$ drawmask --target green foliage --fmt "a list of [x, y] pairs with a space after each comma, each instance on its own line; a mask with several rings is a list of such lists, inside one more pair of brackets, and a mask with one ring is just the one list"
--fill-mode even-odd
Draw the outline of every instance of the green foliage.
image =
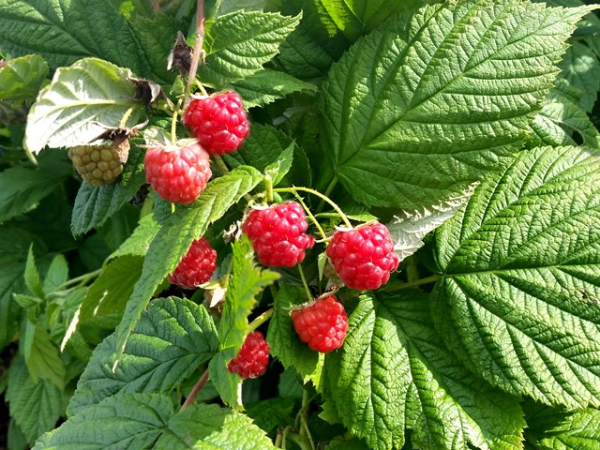
[[[325, 152], [331, 160], [341, 182], [357, 200], [368, 205], [395, 207], [411, 210], [438, 203], [461, 191], [488, 171], [497, 167], [502, 158], [518, 149], [526, 135], [527, 124], [550, 89], [556, 70], [554, 66], [565, 48], [564, 41], [572, 31], [576, 22], [588, 9], [553, 9], [517, 1], [490, 2], [486, 0], [470, 0], [423, 8], [407, 19], [398, 17], [382, 30], [378, 29], [359, 41], [332, 69], [323, 91], [322, 111], [324, 119]], [[520, 45], [527, 45], [529, 51], [524, 55]], [[511, 20], [514, 16], [523, 17], [523, 22]]]
[[[588, 450], [600, 448], [600, 174], [599, 167], [600, 13], [580, 0], [391, 0], [208, 0], [199, 12], [196, 0], [0, 0], [0, 254], [0, 389], [10, 414], [6, 427], [0, 426], [0, 449], [67, 449], [380, 450]], [[250, 132], [237, 152], [210, 156], [212, 178], [195, 202], [185, 205], [168, 203], [147, 183], [144, 165], [146, 147], [179, 143], [191, 136], [183, 115], [190, 99], [223, 90], [238, 91], [248, 112]], [[401, 263], [381, 289], [358, 292], [344, 286], [328, 262], [325, 249], [335, 231], [376, 221], [386, 225]], [[313, 243], [299, 267], [261, 267], [241, 229], [250, 209], [302, 198]], [[320, 296], [334, 293], [345, 309], [350, 324], [342, 347], [325, 355], [312, 350], [297, 336], [290, 314]], [[122, 174], [113, 184], [96, 188], [78, 180], [65, 149], [127, 135], [132, 146]], [[181, 289], [168, 279], [196, 239], [205, 238], [218, 254], [211, 280], [194, 290]], [[227, 368], [253, 330], [265, 333], [271, 355], [264, 375], [247, 381]], [[282, 220], [264, 227], [265, 237], [298, 232]], [[197, 79], [188, 80], [192, 49], [199, 58]], [[275, 252], [289, 252], [289, 242], [277, 242]], [[178, 161], [161, 169], [169, 177]]]
[[567, 147], [563, 148], [538, 148], [522, 154], [498, 176], [483, 183], [465, 209], [440, 229], [436, 240], [438, 261], [442, 274], [434, 293], [434, 320], [446, 343], [463, 361], [474, 372], [494, 385], [517, 395], [527, 395], [545, 404], [578, 407], [600, 404], [598, 360], [600, 353], [598, 341], [600, 310], [596, 299], [599, 295], [598, 264], [598, 157], [583, 150]]
[[199, 67], [199, 74], [203, 83], [216, 88], [221, 88], [235, 81], [244, 79], [260, 71], [265, 63], [271, 60], [278, 52], [278, 47], [286, 37], [298, 24], [300, 17], [284, 17], [279, 14], [259, 12], [235, 12], [218, 18], [214, 21], [207, 24], [205, 43], [204, 48], [206, 52], [206, 64]]
[[62, 391], [49, 381], [43, 380], [37, 382], [31, 377], [23, 358], [18, 357], [11, 366], [9, 376], [9, 388], [7, 392], [7, 399], [9, 403], [11, 415], [25, 435], [28, 442], [33, 443], [41, 434], [52, 429], [58, 420], [63, 410]]
[[216, 327], [205, 309], [189, 301], [172, 297], [153, 301], [141, 318], [127, 343], [122, 358], [122, 364], [113, 372], [114, 355], [118, 348], [118, 334], [113, 334], [96, 348], [88, 365], [81, 377], [74, 395], [69, 404], [68, 411], [71, 417], [113, 395], [119, 393], [146, 392], [169, 392], [193, 373], [198, 365], [206, 362], [216, 353], [218, 345]]

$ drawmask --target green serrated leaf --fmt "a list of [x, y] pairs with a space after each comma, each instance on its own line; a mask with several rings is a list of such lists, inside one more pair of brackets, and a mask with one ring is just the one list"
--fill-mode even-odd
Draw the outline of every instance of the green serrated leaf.
[[275, 450], [276, 448], [271, 441], [260, 428], [253, 424], [251, 419], [244, 415], [216, 405], [198, 405], [189, 407], [172, 417], [168, 424], [168, 429], [157, 442], [154, 448], [159, 449], [167, 448], [175, 450], [193, 449], [220, 450]]
[[50, 335], [43, 327], [40, 323], [34, 323], [27, 319], [23, 324], [20, 344], [22, 352], [30, 374], [36, 384], [40, 379], [49, 381], [62, 391], [65, 385], [65, 378], [66, 372], [57, 347], [53, 343]]
[[63, 409], [63, 394], [55, 385], [46, 380], [34, 381], [31, 377], [23, 358], [19, 356], [11, 364], [9, 375], [9, 385], [6, 397], [10, 407], [10, 414], [31, 444], [43, 433], [53, 428], [60, 417]]
[[387, 450], [393, 447], [400, 448], [404, 443], [404, 403], [411, 380], [405, 338], [399, 331], [400, 326], [398, 319], [388, 307], [374, 302], [372, 298], [362, 296], [358, 305], [349, 318], [349, 326], [345, 341], [341, 350], [326, 356], [324, 372], [328, 378], [329, 389], [336, 408], [344, 424], [352, 434], [365, 440], [370, 449]]
[[33, 242], [29, 249], [25, 266], [25, 271], [24, 275], [25, 283], [31, 294], [35, 295], [41, 299], [45, 299], [45, 294], [42, 285], [41, 277], [37, 268], [33, 251]]
[[[110, 397], [72, 417], [55, 430], [46, 434], [36, 443], [34, 450], [56, 450], [68, 448], [82, 450], [120, 449], [152, 449], [153, 445], [165, 430], [169, 420], [174, 414], [174, 406], [172, 400], [167, 396], [158, 394], [124, 393]], [[171, 447], [173, 450], [185, 447]]]
[[281, 284], [275, 297], [274, 312], [269, 324], [267, 339], [270, 345], [270, 351], [273, 356], [280, 360], [284, 367], [296, 369], [300, 375], [304, 378], [312, 376], [319, 367], [319, 356], [317, 352], [310, 350], [306, 344], [300, 341], [297, 334], [294, 329], [290, 316], [291, 313], [290, 308], [294, 306], [303, 304], [307, 301], [305, 292], [303, 288], [295, 286], [285, 285]]
[[545, 404], [578, 407], [600, 404], [600, 265], [599, 254], [600, 230], [598, 226], [600, 214], [598, 156], [576, 148], [539, 148], [524, 152], [499, 175], [483, 183], [464, 209], [437, 231], [436, 235], [437, 259], [442, 275], [434, 290], [434, 321], [446, 343], [474, 373], [510, 393], [529, 396]]
[[199, 77], [204, 84], [217, 88], [222, 88], [235, 81], [244, 79], [260, 71], [265, 63], [271, 60], [278, 52], [279, 45], [283, 42], [288, 34], [292, 32], [299, 22], [301, 17], [286, 17], [276, 13], [255, 12], [237, 12], [219, 17], [213, 22], [207, 22], [204, 49], [206, 53], [206, 62], [198, 68]]
[[577, 145], [580, 141], [586, 146], [592, 148], [600, 148], [600, 134], [589, 118], [585, 111], [577, 104], [580, 96], [574, 97], [573, 91], [569, 92], [563, 84], [557, 84], [556, 89], [552, 90], [547, 96], [542, 109], [530, 124], [535, 135], [529, 144], [530, 148], [545, 145], [557, 146], [566, 145]]
[[310, 186], [311, 182], [310, 166], [307, 156], [301, 148], [294, 144], [293, 139], [288, 135], [272, 126], [259, 124], [253, 124], [252, 131], [245, 141], [240, 150], [232, 154], [226, 154], [222, 156], [230, 167], [237, 167], [240, 165], [249, 165], [264, 173], [270, 165], [276, 164], [286, 150], [292, 145], [294, 149], [293, 158], [293, 166], [280, 182], [281, 185], [293, 185]]
[[265, 170], [265, 176], [272, 180], [272, 185], [277, 186], [278, 184], [289, 171], [291, 169], [293, 160], [294, 144], [290, 144], [288, 148], [284, 150], [276, 161], [268, 166]]
[[142, 270], [143, 258], [139, 256], [134, 256], [126, 255], [113, 260], [103, 271], [90, 287], [85, 298], [82, 302], [79, 317], [79, 323], [83, 325], [99, 317], [106, 316], [115, 316], [120, 318], [125, 309], [126, 299], [130, 297], [135, 283], [139, 278]]
[[262, 179], [262, 175], [254, 167], [240, 166], [229, 173], [208, 183], [207, 187], [199, 198], [190, 207], [178, 209], [161, 229], [150, 245], [144, 263], [141, 276], [136, 284], [132, 295], [128, 301], [123, 320], [117, 329], [116, 362], [119, 361], [128, 338], [159, 284], [171, 273], [187, 251], [194, 239], [198, 239], [203, 236], [209, 224], [213, 223], [224, 215], [230, 207], [236, 203], [244, 195], [252, 190]]
[[55, 291], [60, 286], [68, 280], [69, 268], [66, 258], [63, 254], [57, 254], [53, 259], [43, 281], [43, 290], [45, 294], [49, 294]]
[[560, 9], [513, 0], [453, 0], [437, 6], [426, 7], [413, 14], [395, 18], [383, 29], [377, 29], [356, 43], [332, 69], [323, 90], [322, 100], [324, 151], [330, 159], [339, 179], [354, 198], [364, 204], [415, 210], [434, 204], [462, 191], [488, 171], [497, 168], [504, 157], [519, 149], [528, 132], [528, 124], [551, 87], [557, 70], [555, 66], [566, 47], [565, 42], [577, 22], [590, 8]]
[[17, 424], [15, 420], [11, 420], [9, 424], [8, 431], [7, 442], [8, 440], [8, 450], [28, 450], [29, 446], [26, 437], [21, 429]]
[[236, 354], [241, 347], [248, 333], [248, 317], [256, 304], [256, 298], [262, 291], [266, 287], [273, 283], [281, 277], [278, 273], [265, 269], [259, 269], [255, 264], [251, 242], [244, 234], [241, 239], [232, 245], [232, 273], [225, 296], [222, 316], [219, 326], [220, 346], [221, 350], [232, 347]]
[[575, 411], [567, 411], [536, 405], [526, 404], [527, 422], [526, 438], [536, 449], [545, 450], [597, 450], [600, 446], [600, 411], [591, 408]]
[[279, 427], [284, 427], [288, 425], [293, 426], [295, 421], [295, 415], [297, 403], [299, 403], [296, 398], [287, 397], [285, 398], [274, 398], [253, 402], [245, 405], [247, 414], [253, 421], [256, 425], [268, 433]]
[[31, 296], [17, 293], [14, 293], [13, 296], [14, 300], [23, 308], [26, 309], [40, 305], [43, 303], [43, 300], [38, 297]]
[[75, 415], [110, 396], [119, 393], [144, 392], [169, 392], [196, 370], [199, 365], [205, 363], [216, 353], [218, 346], [217, 332], [213, 322], [205, 308], [189, 301], [171, 297], [166, 299], [157, 299], [150, 304], [138, 323], [125, 348], [121, 363], [113, 373], [112, 368], [114, 355], [118, 348], [117, 334], [112, 335], [96, 348], [78, 384], [77, 389], [68, 406], [69, 416]]
[[68, 177], [72, 174], [72, 165], [65, 159], [55, 159], [56, 152], [43, 153], [40, 158], [39, 165], [32, 167], [21, 165], [14, 166], [0, 172], [0, 223], [5, 222], [20, 215], [24, 214], [37, 207], [40, 201], [49, 195]]
[[9, 2], [0, 2], [0, 52], [9, 57], [23, 56], [34, 53], [43, 56], [53, 69], [71, 64], [85, 57], [94, 56], [107, 60], [121, 67], [128, 67], [139, 76], [153, 77], [151, 62], [147, 61], [147, 56], [135, 33], [131, 29], [124, 16], [118, 13], [112, 6], [109, 0], [71, 0], [67, 6], [60, 0], [13, 0]]
[[56, 71], [51, 83], [41, 91], [29, 113], [24, 144], [27, 149], [34, 153], [41, 151], [45, 146], [56, 147], [69, 147], [87, 144], [97, 139], [110, 129], [121, 128], [131, 128], [143, 122], [143, 104], [135, 99], [136, 87], [130, 80], [133, 75], [129, 69], [124, 69], [102, 60], [94, 58], [85, 58], [68, 67], [61, 68]]
[[303, 81], [284, 72], [269, 69], [265, 69], [241, 80], [237, 81], [233, 84], [233, 88], [241, 95], [244, 100], [244, 107], [249, 109], [258, 106], [264, 106], [283, 98], [290, 94], [298, 92], [315, 94], [318, 89], [314, 84]]
[[28, 252], [32, 242], [34, 242], [36, 249], [43, 249], [43, 245], [36, 236], [18, 228], [0, 227], [0, 265], [2, 269], [0, 273], [0, 350], [13, 341], [18, 330], [18, 325], [21, 315], [21, 308], [13, 298], [13, 292], [24, 292], [25, 288], [24, 281], [24, 273]]
[[145, 153], [138, 145], [133, 145], [130, 150], [128, 160], [119, 179], [115, 182], [105, 186], [94, 187], [85, 182], [82, 183], [74, 203], [71, 224], [71, 231], [74, 236], [82, 235], [94, 228], [100, 227], [132, 198], [138, 190], [146, 181], [144, 169], [144, 159]]
[[578, 104], [581, 108], [587, 112], [591, 111], [596, 100], [597, 94], [600, 89], [600, 63], [597, 57], [590, 48], [580, 42], [574, 41], [565, 54], [562, 61], [559, 65], [561, 71], [559, 78], [567, 80], [572, 86], [578, 89], [582, 92], [581, 98]]
[[161, 227], [154, 219], [152, 215], [147, 215], [142, 218], [133, 232], [126, 241], [124, 241], [118, 249], [110, 255], [109, 259], [117, 258], [117, 257], [129, 255], [136, 256], [145, 256], [151, 243], [155, 238]]
[[14, 103], [20, 103], [33, 100], [37, 95], [43, 81], [48, 73], [48, 65], [40, 55], [29, 55], [20, 58], [4, 61], [0, 69], [0, 100], [7, 100]]
[[215, 355], [211, 360], [209, 364], [209, 372], [212, 383], [224, 403], [237, 410], [242, 410], [242, 384], [243, 380], [238, 374], [229, 372], [228, 367], [229, 362], [235, 357], [236, 352], [231, 346]]
[[410, 10], [422, 6], [424, 0], [371, 0], [367, 2], [362, 0], [317, 0], [322, 6], [336, 26], [350, 39], [355, 40], [361, 35], [365, 34], [375, 28], [392, 15], [396, 13]]

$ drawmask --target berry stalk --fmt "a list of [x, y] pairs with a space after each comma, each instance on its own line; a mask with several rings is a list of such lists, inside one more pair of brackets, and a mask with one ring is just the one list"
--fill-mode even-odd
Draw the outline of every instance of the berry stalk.
[[201, 391], [208, 381], [209, 379], [209, 372], [208, 368], [207, 368], [193, 388], [189, 395], [186, 399], [180, 410], [181, 411], [193, 404], [197, 396]]
[[184, 107], [187, 107], [190, 99], [190, 93], [192, 85], [195, 81], [198, 66], [202, 52], [203, 42], [205, 30], [204, 27], [205, 18], [204, 5], [204, 0], [198, 0], [197, 3], [196, 26], [196, 39], [193, 52], [191, 65], [187, 83], [184, 103]]
[[274, 192], [286, 192], [293, 193], [299, 191], [307, 192], [312, 194], [318, 197], [322, 200], [326, 202], [337, 212], [344, 222], [348, 228], [352, 228], [350, 221], [338, 205], [326, 196], [315, 190], [309, 188], [303, 187], [294, 187], [290, 188], [278, 188], [274, 189]]

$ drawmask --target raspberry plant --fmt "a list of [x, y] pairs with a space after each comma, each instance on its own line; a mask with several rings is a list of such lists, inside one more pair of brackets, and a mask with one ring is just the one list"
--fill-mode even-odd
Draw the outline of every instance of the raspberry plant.
[[[595, 7], [576, 0], [288, 0], [284, 1], [100, 0], [0, 0], [0, 407], [0, 446], [12, 449], [259, 449], [581, 450], [600, 449], [600, 171], [597, 94], [600, 89], [600, 22]], [[122, 152], [94, 156], [89, 149], [118, 148]]]

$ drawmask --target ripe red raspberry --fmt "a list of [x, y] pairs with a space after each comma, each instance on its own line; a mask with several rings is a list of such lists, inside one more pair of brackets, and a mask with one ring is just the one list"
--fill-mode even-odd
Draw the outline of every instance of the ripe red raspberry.
[[209, 161], [209, 156], [195, 140], [190, 144], [182, 147], [174, 146], [159, 146], [148, 149], [145, 156], [145, 168], [147, 180], [156, 191], [162, 199], [175, 203], [188, 204], [196, 200], [205, 187], [212, 174]]
[[314, 244], [314, 238], [304, 233], [309, 228], [302, 207], [298, 202], [287, 202], [261, 209], [253, 209], [249, 214], [241, 229], [250, 239], [259, 261], [265, 266], [280, 267], [291, 267], [302, 261], [305, 256], [305, 250], [311, 248]]
[[210, 280], [216, 268], [217, 252], [213, 249], [205, 238], [193, 241], [186, 254], [179, 263], [172, 274], [168, 275], [168, 281], [185, 289], [195, 289], [200, 285]]
[[325, 298], [316, 300], [313, 304], [300, 310], [294, 310], [291, 315], [291, 319], [295, 329], [302, 341], [308, 344], [309, 348], [324, 353], [330, 352], [341, 347], [344, 341], [348, 327], [348, 320], [343, 305], [338, 302], [335, 294]]
[[228, 368], [229, 372], [238, 374], [243, 378], [252, 378], [257, 377], [265, 373], [269, 358], [269, 345], [260, 331], [254, 331], [247, 336], [237, 356], [229, 363]]
[[390, 272], [397, 269], [400, 262], [398, 256], [394, 253], [392, 240], [388, 230], [384, 225], [378, 223], [370, 225], [360, 226], [351, 230], [336, 231], [327, 248], [326, 253], [339, 277], [348, 287], [359, 290], [372, 289], [377, 289], [389, 280]]
[[239, 149], [249, 132], [250, 126], [247, 118], [247, 114], [242, 105], [242, 99], [237, 92], [224, 92], [193, 100], [185, 110], [182, 120], [191, 130], [205, 150], [211, 154], [231, 153]]

